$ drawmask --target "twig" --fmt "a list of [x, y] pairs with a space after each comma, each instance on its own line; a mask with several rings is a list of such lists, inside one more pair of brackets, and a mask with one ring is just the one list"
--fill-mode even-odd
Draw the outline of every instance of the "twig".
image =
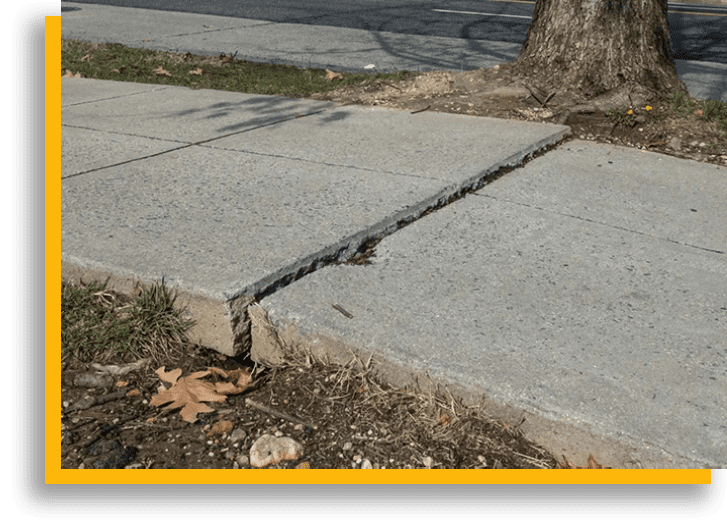
[[345, 316], [350, 319], [354, 318], [353, 317], [351, 314], [340, 306], [336, 304], [332, 304], [332, 307], [340, 312]]
[[419, 110], [413, 111], [412, 110], [411, 114], [415, 114], [426, 111], [427, 110], [431, 107], [431, 105], [427, 105], [426, 107]]
[[544, 107], [546, 105], [541, 100], [535, 93], [532, 88], [528, 85], [526, 85], [526, 87], [534, 98], [538, 101], [539, 104]]
[[258, 403], [254, 401], [249, 398], [245, 398], [245, 403], [250, 406], [264, 412], [279, 418], [286, 420], [295, 424], [301, 424], [312, 429], [317, 430], [318, 428], [317, 426], [306, 422], [287, 414], [273, 409], [264, 405]]

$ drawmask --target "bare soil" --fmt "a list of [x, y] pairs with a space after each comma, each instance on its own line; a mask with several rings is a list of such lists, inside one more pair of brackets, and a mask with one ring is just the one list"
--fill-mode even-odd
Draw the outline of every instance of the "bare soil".
[[[230, 396], [222, 403], [208, 403], [215, 411], [198, 415], [195, 423], [183, 421], [178, 410], [150, 406], [151, 397], [158, 392], [161, 384], [152, 364], [122, 376], [108, 377], [101, 388], [77, 386], [83, 377], [102, 380], [91, 365], [70, 360], [62, 365], [62, 468], [214, 469], [251, 468], [249, 455], [252, 444], [262, 435], [287, 436], [302, 444], [304, 452], [297, 458], [272, 464], [265, 468], [349, 469], [354, 468], [557, 468], [556, 458], [524, 437], [516, 425], [508, 425], [484, 413], [479, 406], [465, 406], [444, 392], [426, 395], [414, 388], [398, 389], [379, 384], [373, 375], [373, 366], [356, 362], [348, 366], [325, 365], [291, 354], [287, 365], [272, 368], [252, 367], [253, 383], [247, 392]], [[190, 345], [187, 353], [175, 367], [181, 367], [184, 376], [214, 366], [228, 371], [241, 368], [236, 361], [210, 350]], [[267, 411], [246, 403], [249, 399]]]
[[[445, 112], [499, 118], [564, 124], [570, 126], [575, 138], [627, 146], [693, 160], [727, 166], [727, 133], [718, 122], [702, 119], [699, 109], [688, 112], [674, 110], [671, 101], [664, 99], [646, 102], [651, 107], [633, 105], [631, 114], [627, 114], [630, 104], [623, 97], [613, 98], [604, 97], [594, 101], [577, 101], [569, 94], [547, 94], [535, 86], [529, 85], [512, 72], [510, 63], [498, 67], [457, 73], [445, 71], [428, 72], [415, 77], [402, 80], [376, 80], [310, 96], [315, 99], [325, 100], [354, 105], [373, 105], [419, 112]], [[618, 111], [613, 115], [607, 115], [611, 109]]]

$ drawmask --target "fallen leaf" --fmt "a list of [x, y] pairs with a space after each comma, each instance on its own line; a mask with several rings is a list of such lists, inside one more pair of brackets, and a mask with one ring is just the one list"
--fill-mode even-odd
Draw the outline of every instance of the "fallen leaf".
[[139, 389], [133, 389], [126, 393], [126, 396], [129, 397], [139, 396], [141, 393]]
[[189, 71], [189, 74], [192, 75], [202, 75], [202, 69], [200, 68], [196, 69], [198, 70], [193, 70]]
[[699, 109], [695, 110], [694, 114], [698, 116], [702, 116], [703, 114], [703, 113], [702, 109]]
[[193, 373], [185, 377], [179, 378], [182, 372], [179, 368], [167, 373], [163, 365], [156, 372], [160, 379], [173, 385], [168, 389], [160, 389], [159, 393], [153, 396], [150, 402], [151, 406], [158, 406], [169, 403], [168, 409], [182, 408], [180, 414], [185, 421], [195, 423], [197, 413], [210, 412], [214, 410], [202, 402], [221, 402], [225, 400], [226, 396], [218, 393], [212, 383], [200, 379], [210, 374], [210, 371], [202, 371]]
[[79, 60], [82, 62], [83, 62], [89, 59], [90, 59], [90, 54], [87, 54]]
[[63, 77], [74, 78], [82, 78], [80, 72], [78, 72], [75, 74], [74, 74], [70, 71], [72, 70], [66, 69], [64, 74]]
[[327, 73], [325, 77], [327, 80], [331, 80], [336, 78], [343, 79], [343, 75], [341, 73], [330, 71], [332, 70], [326, 69]]
[[171, 76], [170, 72], [166, 71], [162, 66], [160, 66], [155, 69], [152, 71], [158, 75], [168, 76], [171, 77]]
[[209, 372], [222, 378], [224, 380], [215, 382], [215, 389], [220, 395], [237, 394], [242, 392], [250, 386], [252, 379], [249, 370], [243, 369], [239, 369], [228, 371], [214, 367], [207, 367]]
[[224, 54], [220, 54], [219, 58], [220, 62], [224, 63], [228, 63], [233, 61], [235, 56], [231, 53], [226, 55]]
[[438, 425], [447, 426], [449, 425], [449, 417], [448, 413], [444, 412], [440, 412], [439, 418], [437, 422]]
[[146, 42], [150, 42], [154, 40], [153, 38], [144, 38], [143, 41]]
[[563, 454], [563, 458], [564, 464], [558, 463], [556, 468], [559, 469], [609, 469], [612, 467], [605, 467], [597, 463], [593, 455], [590, 453], [587, 462], [587, 466], [584, 467], [576, 466], [569, 462]]
[[126, 380], [118, 380], [120, 381], [116, 381], [114, 384], [115, 387], [124, 387], [128, 385], [130, 383]]

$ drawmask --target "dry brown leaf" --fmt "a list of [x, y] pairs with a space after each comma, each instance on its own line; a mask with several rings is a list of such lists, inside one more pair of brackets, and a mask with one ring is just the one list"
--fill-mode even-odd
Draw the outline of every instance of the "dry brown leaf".
[[250, 372], [245, 369], [239, 369], [228, 371], [214, 367], [208, 367], [209, 372], [222, 378], [224, 380], [215, 382], [215, 389], [220, 395], [237, 394], [242, 392], [250, 386], [252, 379]]
[[171, 77], [171, 73], [166, 70], [161, 66], [160, 66], [155, 69], [152, 71], [158, 75], [168, 76]]
[[119, 380], [114, 383], [115, 388], [116, 387], [124, 387], [128, 385], [129, 384], [128, 380]]
[[78, 72], [75, 74], [73, 74], [71, 70], [67, 69], [66, 68], [64, 76], [62, 77], [77, 78], [82, 78], [80, 72]]
[[201, 68], [196, 69], [198, 70], [193, 70], [189, 71], [189, 74], [192, 75], [200, 75], [201, 77], [202, 73], [203, 73]]
[[82, 62], [83, 62], [89, 59], [90, 59], [90, 54], [87, 54], [79, 60]]
[[590, 453], [587, 462], [587, 466], [584, 467], [576, 466], [569, 462], [563, 454], [563, 458], [564, 464], [558, 463], [556, 468], [559, 469], [609, 469], [612, 467], [605, 467], [597, 463], [593, 455]]
[[220, 54], [219, 59], [221, 63], [228, 63], [233, 61], [235, 56], [231, 53], [226, 55], [224, 54]]
[[447, 412], [440, 412], [440, 414], [437, 423], [438, 425], [447, 426], [449, 425], [449, 416]]
[[336, 78], [343, 79], [343, 75], [341, 73], [330, 71], [332, 70], [326, 69], [327, 73], [325, 77], [327, 80], [331, 80]]
[[133, 389], [126, 393], [126, 397], [130, 397], [139, 396], [141, 393], [139, 389]]
[[143, 41], [146, 42], [150, 42], [154, 40], [153, 38], [144, 38]]
[[182, 408], [180, 414], [185, 421], [195, 423], [197, 413], [204, 413], [214, 410], [202, 402], [221, 402], [225, 400], [226, 396], [218, 393], [212, 383], [200, 379], [210, 374], [210, 371], [195, 372], [185, 377], [178, 378], [182, 374], [179, 368], [166, 373], [163, 365], [156, 372], [160, 379], [173, 385], [168, 389], [160, 389], [159, 393], [153, 396], [150, 402], [151, 406], [158, 406], [169, 403], [168, 409]]
[[702, 109], [699, 109], [695, 110], [694, 114], [698, 116], [702, 116], [703, 114], [703, 113]]

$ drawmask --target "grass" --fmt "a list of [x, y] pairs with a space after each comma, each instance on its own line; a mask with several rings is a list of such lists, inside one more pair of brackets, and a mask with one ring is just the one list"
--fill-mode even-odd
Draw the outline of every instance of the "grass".
[[367, 80], [386, 79], [393, 80], [402, 79], [416, 74], [405, 71], [387, 74], [339, 73], [329, 80], [326, 69], [306, 68], [284, 65], [259, 64], [237, 59], [231, 54], [214, 57], [132, 48], [117, 44], [101, 44], [69, 39], [61, 39], [61, 75], [68, 73], [82, 77], [131, 82], [176, 85], [197, 89], [209, 89], [294, 97], [303, 97], [353, 84], [359, 84]]
[[106, 363], [110, 360], [128, 362], [151, 357], [156, 365], [181, 357], [186, 331], [193, 326], [194, 322], [183, 318], [183, 310], [173, 307], [176, 297], [163, 282], [142, 290], [136, 298], [126, 298], [106, 289], [106, 284], [94, 282], [88, 285], [62, 285], [61, 324], [62, 360], [76, 359], [82, 362], [95, 362]]
[[727, 138], [727, 103], [716, 100], [705, 100], [700, 102], [692, 98], [687, 94], [683, 92], [675, 92], [670, 101], [672, 110], [676, 113], [682, 116], [697, 113], [701, 119], [708, 121], [715, 121], [725, 133], [725, 138]]
[[[686, 93], [677, 91], [669, 98], [668, 103], [674, 113], [679, 116], [684, 117], [695, 114], [705, 121], [715, 121], [725, 132], [725, 139], [727, 139], [727, 103], [716, 100], [698, 100], [691, 97]], [[627, 108], [613, 108], [606, 111], [606, 116], [610, 118], [614, 125], [623, 125], [631, 127], [635, 126], [637, 113], [633, 109]], [[664, 113], [651, 112], [652, 119], [661, 119], [665, 117]], [[720, 148], [713, 142], [714, 149]]]

